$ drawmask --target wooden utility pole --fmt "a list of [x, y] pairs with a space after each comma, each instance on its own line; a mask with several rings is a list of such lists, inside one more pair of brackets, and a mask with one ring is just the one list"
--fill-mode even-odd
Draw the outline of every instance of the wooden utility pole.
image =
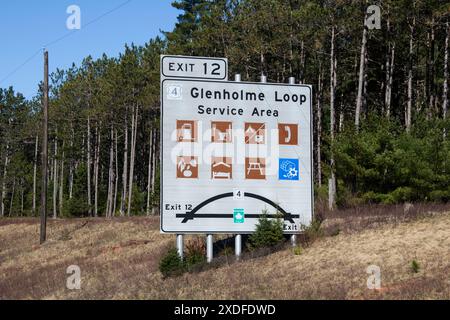
[[49, 101], [48, 76], [48, 51], [44, 49], [44, 73], [43, 96], [43, 120], [42, 157], [42, 178], [41, 201], [41, 215], [40, 238], [40, 243], [43, 244], [46, 240], [46, 231], [47, 209], [47, 178], [48, 145], [48, 105]]

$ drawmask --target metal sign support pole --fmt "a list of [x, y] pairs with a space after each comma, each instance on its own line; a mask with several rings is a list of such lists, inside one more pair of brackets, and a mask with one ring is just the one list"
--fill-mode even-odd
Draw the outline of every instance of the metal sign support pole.
[[[291, 243], [294, 248], [297, 244], [297, 237], [294, 233], [292, 236], [291, 234]], [[295, 77], [290, 77], [289, 80], [289, 84], [293, 85], [297, 82], [296, 81]]]
[[207, 263], [211, 263], [213, 259], [213, 235], [209, 234], [207, 236]]
[[261, 76], [261, 83], [267, 83], [267, 76], [263, 74]]
[[[239, 260], [242, 253], [242, 235], [238, 234], [239, 235], [235, 235], [235, 255], [237, 260]], [[235, 77], [235, 81], [237, 82], [241, 82], [241, 76], [240, 74], [236, 74]]]
[[184, 257], [184, 235], [179, 234], [179, 235], [176, 236], [176, 244], [178, 253], [182, 260]]
[[240, 234], [235, 236], [235, 255], [237, 260], [239, 260], [242, 253], [242, 234], [241, 236]]

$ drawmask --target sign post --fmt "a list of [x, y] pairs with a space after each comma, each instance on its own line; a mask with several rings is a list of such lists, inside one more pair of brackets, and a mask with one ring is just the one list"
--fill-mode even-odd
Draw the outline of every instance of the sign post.
[[213, 235], [209, 234], [207, 236], [207, 263], [211, 263], [213, 258]]
[[176, 242], [178, 254], [181, 258], [182, 260], [184, 256], [184, 236], [181, 234], [177, 234], [176, 237]]
[[[237, 260], [239, 260], [242, 253], [242, 236], [241, 234], [237, 234], [236, 236], [235, 234], [235, 256]], [[240, 74], [236, 74], [235, 77], [235, 81], [237, 82], [241, 82], [241, 76]], [[241, 213], [244, 214], [244, 212]]]
[[[291, 237], [291, 245], [295, 247], [297, 243], [297, 238], [296, 234], [292, 234]], [[290, 77], [289, 80], [289, 84], [294, 85], [295, 85], [295, 77]]]

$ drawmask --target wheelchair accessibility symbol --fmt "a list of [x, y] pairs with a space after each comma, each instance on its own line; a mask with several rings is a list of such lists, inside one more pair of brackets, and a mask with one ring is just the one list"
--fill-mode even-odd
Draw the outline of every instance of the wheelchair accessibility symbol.
[[298, 181], [299, 181], [299, 160], [297, 159], [279, 159], [279, 180]]

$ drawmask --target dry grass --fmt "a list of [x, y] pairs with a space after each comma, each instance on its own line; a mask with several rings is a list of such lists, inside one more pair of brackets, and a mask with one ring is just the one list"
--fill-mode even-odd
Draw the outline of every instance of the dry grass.
[[[303, 250], [302, 255], [294, 255], [291, 249], [285, 249], [267, 256], [222, 266], [202, 272], [164, 280], [158, 270], [158, 263], [162, 254], [174, 241], [174, 236], [159, 235], [157, 218], [137, 218], [113, 220], [93, 219], [81, 220], [49, 221], [49, 241], [43, 246], [36, 245], [38, 238], [38, 220], [0, 220], [0, 299], [450, 299], [450, 214], [443, 213], [427, 215], [398, 213], [393, 207], [394, 214], [376, 213], [363, 215], [343, 212], [328, 216], [324, 223], [327, 236], [318, 240]], [[77, 292], [66, 289], [66, 268], [70, 265], [79, 265], [82, 273], [82, 289]], [[372, 264], [380, 266], [382, 273], [382, 289], [378, 291], [367, 290], [366, 283], [368, 276], [365, 269]], [[411, 260], [416, 260], [421, 266], [419, 273], [412, 273]]]

